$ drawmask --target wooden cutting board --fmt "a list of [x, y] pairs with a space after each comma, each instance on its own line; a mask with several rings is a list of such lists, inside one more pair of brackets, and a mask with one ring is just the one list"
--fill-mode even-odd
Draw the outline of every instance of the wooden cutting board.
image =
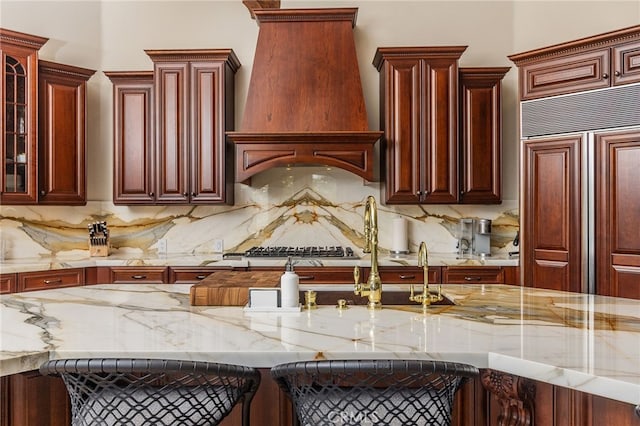
[[216, 271], [200, 282], [194, 285], [190, 289], [190, 304], [194, 306], [245, 306], [248, 302], [248, 291], [249, 287], [278, 287], [282, 271], [255, 271], [251, 272], [237, 271]]

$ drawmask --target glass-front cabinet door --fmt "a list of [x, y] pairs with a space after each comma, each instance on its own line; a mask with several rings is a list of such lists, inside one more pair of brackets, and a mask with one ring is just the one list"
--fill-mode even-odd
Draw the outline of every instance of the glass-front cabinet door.
[[37, 157], [37, 85], [38, 51], [47, 39], [0, 28], [0, 51], [2, 62], [2, 77], [0, 87], [2, 98], [1, 113], [2, 141], [0, 145], [3, 164], [0, 180], [0, 203], [5, 204], [28, 204], [37, 202], [37, 181], [36, 177]]

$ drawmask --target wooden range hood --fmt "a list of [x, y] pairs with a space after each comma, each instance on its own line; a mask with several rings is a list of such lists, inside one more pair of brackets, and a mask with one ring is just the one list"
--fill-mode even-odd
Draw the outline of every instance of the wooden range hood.
[[254, 14], [260, 28], [246, 105], [240, 131], [226, 133], [236, 146], [236, 182], [246, 182], [252, 175], [277, 166], [306, 165], [325, 165], [345, 169], [369, 181], [374, 181], [374, 145], [383, 133], [369, 130], [353, 35], [358, 8], [337, 8], [333, 9], [255, 9]]

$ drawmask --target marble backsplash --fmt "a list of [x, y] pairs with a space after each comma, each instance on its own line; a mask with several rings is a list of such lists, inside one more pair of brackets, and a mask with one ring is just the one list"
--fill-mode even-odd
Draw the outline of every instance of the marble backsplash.
[[91, 201], [85, 206], [0, 206], [0, 234], [6, 260], [49, 256], [66, 257], [88, 257], [87, 224], [105, 220], [110, 230], [112, 253], [137, 255], [158, 254], [158, 240], [166, 239], [168, 253], [183, 253], [204, 254], [214, 252], [214, 240], [223, 240], [224, 252], [241, 252], [254, 246], [351, 246], [357, 254], [362, 254], [364, 201], [371, 194], [377, 199], [378, 208], [379, 245], [382, 253], [391, 249], [393, 234], [392, 221], [397, 216], [406, 217], [408, 224], [409, 249], [414, 253], [422, 240], [426, 242], [430, 252], [451, 253], [456, 251], [456, 234], [460, 218], [486, 218], [492, 220], [491, 253], [503, 253], [514, 249], [512, 243], [519, 225], [517, 200], [505, 200], [501, 205], [384, 205], [380, 199], [380, 183], [367, 182], [347, 172], [319, 167], [274, 168], [255, 176], [250, 185], [235, 184], [235, 206], [118, 206], [106, 201]]

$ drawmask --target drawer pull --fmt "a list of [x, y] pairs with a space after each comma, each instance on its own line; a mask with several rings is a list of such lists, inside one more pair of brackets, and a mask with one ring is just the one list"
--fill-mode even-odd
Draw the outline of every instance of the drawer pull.
[[196, 278], [201, 280], [202, 279], [203, 279], [207, 276], [205, 275], [197, 275]]
[[481, 279], [481, 277], [476, 277], [478, 276], [474, 277], [466, 276], [464, 278], [465, 281], [480, 281]]
[[131, 278], [136, 280], [145, 279], [148, 277], [145, 275], [132, 275]]
[[53, 284], [57, 284], [62, 283], [62, 279], [56, 279], [52, 280], [46, 279], [44, 280], [44, 284], [49, 285]]
[[315, 276], [299, 276], [299, 280], [314, 280], [315, 278]]
[[403, 280], [408, 279], [414, 279], [417, 277], [414, 275], [400, 275], [399, 278]]

